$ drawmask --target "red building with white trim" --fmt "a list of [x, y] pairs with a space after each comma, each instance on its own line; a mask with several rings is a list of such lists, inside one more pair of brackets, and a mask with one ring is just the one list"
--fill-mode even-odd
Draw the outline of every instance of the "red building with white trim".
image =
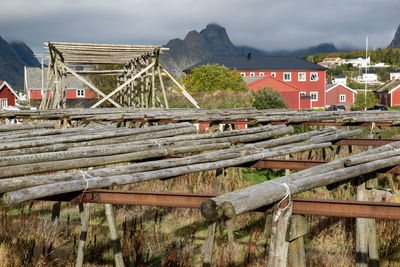
[[388, 92], [388, 94], [390, 98], [390, 106], [394, 107], [396, 106], [400, 106], [400, 85], [398, 85], [392, 89]]
[[358, 92], [354, 90], [343, 84], [337, 84], [335, 85], [327, 85], [330, 86], [326, 91], [326, 105], [328, 106], [336, 104], [353, 104], [355, 100], [355, 96]]
[[190, 70], [201, 65], [205, 65], [214, 64], [223, 65], [231, 70], [235, 70], [240, 73], [243, 77], [259, 77], [270, 76], [299, 89], [307, 95], [311, 96], [311, 108], [325, 108], [325, 81], [327, 68], [304, 60], [298, 57], [286, 56], [251, 56], [251, 53], [247, 56], [220, 56], [207, 59], [199, 63], [184, 70], [185, 73], [190, 73]]
[[17, 100], [19, 98], [17, 94], [12, 88], [5, 80], [0, 86], [0, 108], [6, 108], [10, 106], [15, 106], [16, 102], [16, 98]]

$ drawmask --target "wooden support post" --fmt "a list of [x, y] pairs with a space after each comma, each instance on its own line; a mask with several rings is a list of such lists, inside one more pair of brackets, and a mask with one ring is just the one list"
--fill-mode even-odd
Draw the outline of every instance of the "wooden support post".
[[289, 242], [289, 260], [291, 264], [290, 266], [295, 267], [306, 267], [306, 260], [304, 244], [304, 240], [303, 236], [307, 234], [308, 232], [305, 216], [301, 215], [292, 215], [289, 220], [289, 225], [286, 237], [286, 241]]
[[113, 245], [114, 256], [115, 260], [115, 266], [118, 267], [123, 267], [124, 265], [121, 246], [115, 217], [114, 210], [112, 204], [105, 204], [105, 212], [106, 214], [111, 236], [111, 240]]
[[54, 225], [58, 225], [58, 221], [60, 216], [61, 204], [61, 203], [62, 202], [58, 201], [53, 204], [52, 213], [51, 221], [52, 221]]
[[286, 240], [286, 236], [288, 225], [289, 218], [292, 214], [292, 206], [293, 206], [291, 201], [289, 201], [286, 208], [282, 209], [283, 208], [278, 207], [278, 209], [274, 215], [272, 225], [271, 238], [269, 250], [268, 261], [268, 267], [285, 267], [287, 263], [287, 259], [288, 249], [289, 244]]
[[[204, 248], [203, 267], [207, 267], [211, 266], [213, 247], [215, 234], [216, 226], [216, 221], [214, 222], [210, 222], [208, 228], [207, 232], [207, 236], [204, 244]], [[224, 169], [217, 169], [216, 172], [214, 187], [214, 193], [218, 193], [221, 183], [222, 178], [224, 173]]]
[[[362, 218], [357, 218], [356, 221], [356, 267], [368, 267], [368, 219]], [[367, 201], [367, 194], [365, 186], [364, 178], [360, 177], [358, 181], [357, 190], [357, 201]]]
[[339, 155], [341, 150], [341, 145], [338, 145], [336, 148], [335, 155], [334, 156], [334, 160], [335, 160], [339, 159]]
[[83, 265], [84, 255], [85, 248], [88, 230], [89, 221], [90, 215], [89, 217], [90, 211], [90, 203], [79, 203], [79, 209], [82, 227], [80, 237], [77, 255], [76, 262], [76, 267], [80, 267]]

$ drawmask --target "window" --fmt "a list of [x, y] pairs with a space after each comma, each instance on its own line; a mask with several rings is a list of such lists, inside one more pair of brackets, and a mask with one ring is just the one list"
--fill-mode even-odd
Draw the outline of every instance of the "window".
[[291, 73], [284, 73], [284, 81], [291, 81]]
[[306, 92], [300, 92], [300, 96], [305, 95], [307, 95]]
[[346, 100], [346, 95], [344, 94], [340, 94], [339, 97], [339, 101], [341, 102], [345, 102]]
[[298, 75], [298, 81], [306, 81], [306, 73], [304, 72], [299, 72]]
[[85, 97], [85, 90], [83, 89], [77, 89], [76, 92], [76, 96], [79, 97]]
[[276, 77], [276, 73], [274, 72], [272, 72], [271, 75], [272, 77]]
[[311, 101], [317, 101], [318, 99], [318, 92], [310, 92]]
[[254, 77], [255, 75], [254, 71], [253, 73], [252, 71], [250, 74], [250, 77]]
[[1, 98], [0, 101], [0, 108], [7, 107], [8, 107], [8, 99], [6, 98]]
[[310, 81], [318, 81], [318, 73], [317, 72], [314, 72], [310, 73]]
[[263, 77], [264, 76], [264, 72], [260, 72], [259, 75], [259, 76]]
[[246, 74], [245, 73], [241, 73], [242, 78], [243, 77], [246, 77]]

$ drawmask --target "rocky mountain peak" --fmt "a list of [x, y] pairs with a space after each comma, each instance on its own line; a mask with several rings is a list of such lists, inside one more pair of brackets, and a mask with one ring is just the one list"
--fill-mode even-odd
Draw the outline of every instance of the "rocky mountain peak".
[[389, 46], [389, 47], [394, 48], [400, 48], [400, 25], [399, 25], [392, 41]]

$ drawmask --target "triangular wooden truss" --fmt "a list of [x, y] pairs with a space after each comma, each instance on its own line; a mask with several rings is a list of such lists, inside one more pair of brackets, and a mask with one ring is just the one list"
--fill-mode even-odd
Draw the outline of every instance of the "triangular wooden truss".
[[[162, 107], [169, 108], [163, 80], [163, 76], [170, 78], [173, 82], [181, 91], [184, 96], [197, 108], [199, 108], [198, 104], [178, 81], [164, 68], [159, 63], [159, 54], [168, 49], [159, 46], [125, 45], [49, 42], [44, 44], [49, 52], [49, 62], [47, 74], [47, 86], [43, 94], [42, 102], [39, 109], [55, 109], [66, 108], [66, 79], [67, 75], [71, 75], [75, 77], [99, 94], [102, 98], [90, 108], [97, 107], [107, 101], [116, 107], [131, 106], [139, 108]], [[118, 87], [110, 93], [106, 95], [89, 81], [79, 74], [100, 74], [117, 75], [118, 79]], [[97, 65], [100, 64], [124, 64], [124, 70], [112, 70], [102, 71], [90, 70], [79, 73], [67, 65]], [[161, 91], [164, 102], [161, 101], [157, 93]], [[158, 77], [158, 83], [155, 82]]]

